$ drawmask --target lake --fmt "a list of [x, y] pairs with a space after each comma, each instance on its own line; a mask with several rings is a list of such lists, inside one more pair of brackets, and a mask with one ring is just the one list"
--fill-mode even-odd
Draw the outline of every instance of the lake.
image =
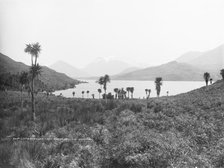
[[[156, 97], [156, 94], [155, 85], [154, 81], [138, 81], [118, 80], [112, 80], [107, 86], [107, 93], [112, 92], [110, 93], [114, 94], [114, 88], [124, 88], [126, 91], [126, 87], [134, 87], [134, 92], [133, 97], [136, 98], [145, 98], [146, 96], [145, 89], [151, 89], [151, 96], [149, 97]], [[163, 81], [163, 86], [162, 84], [160, 96], [165, 96], [167, 95], [167, 91], [169, 91], [169, 95], [174, 95], [187, 92], [201, 87], [205, 86], [205, 82], [201, 81]], [[75, 94], [75, 97], [81, 98], [82, 96], [82, 91], [85, 91], [84, 98], [92, 98], [91, 94], [95, 94], [95, 98], [99, 98], [99, 95], [97, 90], [102, 87], [97, 83], [96, 84], [96, 80], [81, 80], [85, 81], [89, 83], [84, 83], [77, 85], [76, 84], [76, 88], [74, 88], [63, 90], [55, 91], [54, 94], [59, 96], [61, 92], [64, 97], [73, 97], [72, 93], [74, 90]], [[88, 96], [86, 92], [87, 90], [89, 91], [89, 95]], [[102, 93], [104, 93], [103, 89], [102, 88]]]

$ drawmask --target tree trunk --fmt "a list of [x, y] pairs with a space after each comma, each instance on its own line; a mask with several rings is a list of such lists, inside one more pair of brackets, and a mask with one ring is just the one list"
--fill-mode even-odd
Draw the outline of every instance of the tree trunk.
[[35, 111], [35, 103], [34, 90], [34, 77], [33, 75], [32, 83], [32, 87], [31, 90], [32, 88], [31, 93], [32, 107], [32, 119], [34, 122], [36, 118]]
[[106, 88], [105, 90], [105, 99], [107, 103], [107, 99]]
[[160, 95], [160, 87], [158, 87], [157, 92], [157, 97], [161, 96]]
[[33, 66], [33, 56], [31, 54], [31, 66]]
[[35, 56], [35, 67], [37, 64], [37, 56]]

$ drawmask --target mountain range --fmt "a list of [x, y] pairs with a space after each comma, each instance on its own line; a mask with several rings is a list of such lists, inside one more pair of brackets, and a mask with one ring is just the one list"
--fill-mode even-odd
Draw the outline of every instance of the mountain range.
[[203, 77], [204, 72], [209, 72], [211, 76], [214, 80], [216, 80], [220, 78], [220, 70], [224, 68], [224, 45], [222, 45], [218, 47], [208, 51], [204, 52], [195, 51], [184, 54], [173, 61], [162, 65], [151, 67], [146, 68], [131, 72], [123, 74], [119, 74], [112, 77], [113, 79], [118, 80], [153, 80], [157, 77], [162, 77], [164, 81], [165, 80], [175, 81], [179, 80], [184, 81], [199, 81], [204, 80]]
[[[70, 87], [70, 85], [78, 84], [80, 82], [77, 80], [73, 79], [62, 73], [57, 72], [45, 66], [41, 66], [42, 69], [40, 70], [42, 71], [40, 76], [39, 77], [40, 80], [46, 85], [50, 88], [57, 89], [61, 89]], [[30, 67], [30, 66], [20, 62], [17, 62], [7, 56], [0, 53], [0, 74], [7, 73], [15, 74], [20, 73], [23, 71], [28, 71]]]
[[179, 63], [175, 61], [173, 61], [159, 66], [151, 67], [143, 69], [128, 73], [114, 76], [113, 79], [120, 80], [154, 80], [156, 76], [157, 77], [161, 77], [164, 79], [162, 80], [175, 81], [180, 81], [197, 80], [197, 81], [201, 80], [202, 76], [204, 71], [190, 65], [183, 63]]
[[138, 67], [133, 67], [127, 63], [124, 62], [119, 60], [113, 59], [106, 60], [106, 59], [100, 57], [96, 59], [83, 68], [77, 68], [63, 61], [58, 61], [52, 65], [50, 67], [58, 72], [64, 73], [69, 76], [73, 78], [97, 78], [102, 75], [107, 74], [111, 76], [117, 74], [122, 74], [133, 71], [139, 69]]
[[[220, 78], [220, 70], [224, 68], [224, 45], [221, 45], [213, 49], [203, 52], [198, 51], [194, 51], [188, 52], [182, 55], [175, 60], [162, 65], [144, 68], [134, 67], [124, 62], [117, 60], [106, 60], [102, 58], [99, 58], [88, 65], [84, 69], [79, 69], [63, 61], [58, 61], [50, 67], [53, 69], [43, 66], [42, 69], [42, 74], [40, 78], [45, 84], [50, 85], [55, 88], [61, 88], [70, 83], [78, 83], [78, 81], [71, 78], [90, 78], [94, 79], [105, 74], [109, 74], [113, 80], [153, 80], [157, 77], [161, 77], [165, 80], [176, 81], [202, 81], [204, 72], [209, 72], [212, 78], [216, 80]], [[0, 73], [4, 73], [7, 72], [12, 73], [16, 73], [28, 70], [30, 67], [21, 62], [17, 62], [6, 56], [0, 53]]]
[[57, 61], [57, 62], [50, 66], [50, 68], [54, 69], [55, 71], [64, 73], [69, 76], [73, 78], [85, 77], [89, 77], [90, 75], [83, 70], [77, 68], [63, 61]]
[[224, 68], [224, 45], [221, 45], [211, 50], [204, 52], [190, 52], [183, 55], [176, 60], [178, 62], [183, 62], [191, 65], [194, 66], [198, 67], [198, 68], [210, 71], [218, 71], [223, 68]]
[[119, 60], [113, 59], [107, 60], [103, 58], [98, 58], [89, 64], [83, 69], [84, 71], [89, 73], [93, 76], [101, 76], [105, 74], [112, 75], [118, 74], [119, 73], [131, 67], [132, 66], [127, 63]]

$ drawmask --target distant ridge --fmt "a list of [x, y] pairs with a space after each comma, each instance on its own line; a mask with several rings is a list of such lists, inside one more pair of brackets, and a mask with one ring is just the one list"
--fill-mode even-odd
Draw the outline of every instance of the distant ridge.
[[[64, 74], [63, 73], [59, 73], [45, 66], [42, 66], [42, 72], [40, 76], [39, 77], [40, 80], [49, 87], [55, 89], [60, 89], [67, 88], [72, 84], [78, 84], [79, 82], [78, 80], [72, 79]], [[0, 53], [0, 74], [7, 73], [15, 74], [19, 73], [23, 71], [27, 71], [29, 70], [29, 66], [23, 63], [19, 62], [17, 62], [7, 56]]]
[[128, 68], [120, 72], [118, 75], [129, 73], [137, 70], [140, 70], [140, 68], [136, 67], [131, 67], [129, 68]]
[[196, 51], [190, 51], [192, 52], [188, 52], [182, 55], [176, 59], [177, 62], [184, 63], [188, 63], [195, 59], [196, 58], [202, 55], [204, 53]]
[[205, 70], [215, 72], [213, 71], [219, 72], [220, 69], [224, 68], [224, 44], [223, 44], [211, 50], [209, 50], [205, 52], [191, 52], [187, 53], [176, 59], [177, 62], [180, 62], [189, 64]]
[[98, 58], [92, 62], [86, 66], [86, 67], [81, 70], [83, 70], [92, 76], [101, 76], [105, 74], [112, 75], [113, 75], [117, 74], [126, 69], [131, 67], [128, 63], [118, 60], [114, 59], [111, 59], [107, 60], [103, 58]]
[[220, 79], [220, 70], [224, 68], [224, 45], [221, 45], [211, 50], [204, 52], [194, 51], [188, 52], [184, 54], [179, 57], [174, 61], [161, 65], [147, 68], [128, 73], [117, 75], [114, 76], [114, 79], [125, 80], [154, 80], [156, 76], [157, 77], [159, 76], [163, 78], [163, 80], [178, 81], [200, 81], [204, 80], [203, 77], [204, 72], [209, 72], [214, 81]]
[[159, 66], [151, 67], [139, 70], [129, 73], [128, 73], [115, 77], [115, 79], [134, 80], [153, 80], [157, 77], [161, 77], [164, 79], [162, 80], [173, 81], [199, 81], [203, 80], [203, 71], [193, 66], [183, 63], [179, 63], [175, 61], [171, 61], [173, 62], [166, 63]]
[[49, 67], [51, 68], [58, 72], [64, 73], [70, 77], [75, 78], [85, 77], [89, 77], [90, 75], [84, 71], [77, 68], [65, 62], [60, 60], [61, 61], [58, 61]]

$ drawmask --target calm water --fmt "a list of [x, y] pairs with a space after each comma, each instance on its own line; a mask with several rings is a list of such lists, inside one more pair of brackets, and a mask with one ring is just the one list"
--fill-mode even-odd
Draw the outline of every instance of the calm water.
[[[145, 98], [146, 96], [145, 89], [151, 89], [151, 96], [149, 97], [156, 97], [156, 93], [154, 81], [132, 81], [116, 80], [112, 80], [107, 86], [107, 93], [112, 92], [110, 93], [114, 94], [113, 90], [115, 89], [113, 88], [124, 88], [126, 91], [126, 87], [134, 87], [134, 92], [133, 97], [136, 98]], [[167, 95], [166, 91], [169, 91], [169, 95], [175, 95], [180, 93], [184, 93], [194, 89], [199, 88], [205, 85], [205, 82], [180, 81], [163, 81], [163, 84], [161, 88], [161, 92], [160, 95], [163, 96]], [[99, 84], [95, 82], [97, 80], [83, 80], [89, 82], [77, 85], [76, 88], [69, 89], [65, 90], [60, 90], [53, 93], [58, 96], [61, 92], [64, 97], [73, 97], [72, 92], [75, 91], [75, 97], [81, 98], [82, 96], [82, 91], [85, 91], [84, 98], [87, 98], [87, 93], [86, 94], [87, 89], [89, 91], [89, 95], [88, 97], [91, 98], [92, 96], [90, 95], [94, 94], [95, 98], [99, 98], [99, 95], [97, 89], [101, 87], [100, 86]], [[103, 90], [102, 88], [102, 92], [104, 92]]]

